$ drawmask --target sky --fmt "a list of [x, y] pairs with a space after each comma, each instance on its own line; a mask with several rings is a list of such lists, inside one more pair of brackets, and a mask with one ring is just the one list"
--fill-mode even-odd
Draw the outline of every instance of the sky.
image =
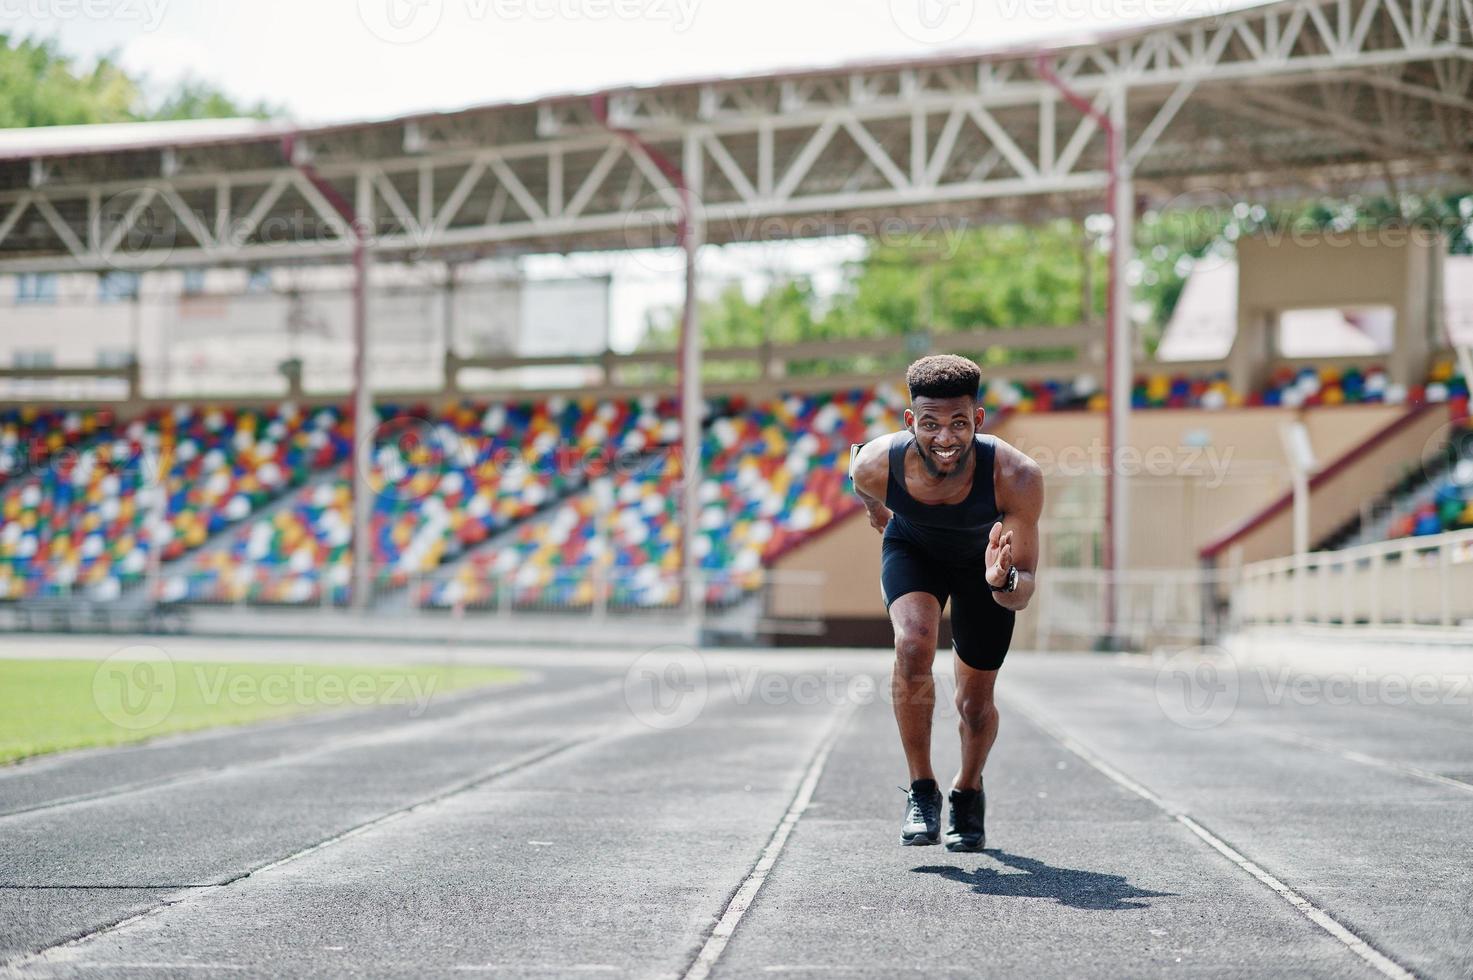
[[[185, 75], [207, 80], [244, 102], [266, 101], [303, 125], [380, 117], [684, 78], [742, 75], [780, 68], [825, 66], [882, 57], [914, 57], [1084, 36], [1150, 22], [1214, 14], [1246, 4], [1241, 0], [28, 0], [0, 0], [0, 29], [22, 36], [56, 38], [64, 51], [86, 62], [110, 52], [159, 92]], [[679, 303], [678, 256], [628, 254], [545, 259], [537, 261], [533, 275], [612, 274], [613, 280], [611, 346], [624, 351], [637, 344], [649, 309]], [[702, 250], [706, 280], [741, 280], [748, 291], [777, 273], [817, 274], [819, 291], [837, 284], [838, 265], [863, 253], [860, 241]]]
[[85, 58], [116, 50], [127, 68], [163, 83], [187, 73], [210, 80], [246, 102], [264, 98], [304, 124], [379, 117], [642, 82], [751, 73], [782, 67], [809, 67], [884, 56], [915, 56], [1082, 35], [1158, 20], [1220, 13], [1243, 0], [233, 0], [0, 0], [0, 27], [22, 35], [56, 37], [67, 52]]

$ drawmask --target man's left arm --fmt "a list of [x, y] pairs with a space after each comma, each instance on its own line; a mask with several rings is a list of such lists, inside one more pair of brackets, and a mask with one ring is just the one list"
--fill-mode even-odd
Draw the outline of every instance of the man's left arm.
[[1019, 612], [1027, 607], [1035, 591], [1035, 578], [1039, 555], [1039, 525], [1044, 503], [1044, 490], [1041, 470], [1033, 460], [1012, 447], [1000, 448], [995, 479], [997, 502], [1003, 518], [991, 533], [987, 553], [987, 579], [990, 586], [1005, 586], [1010, 568], [1017, 567], [1018, 579], [1014, 592], [993, 592], [994, 601], [1008, 609]]

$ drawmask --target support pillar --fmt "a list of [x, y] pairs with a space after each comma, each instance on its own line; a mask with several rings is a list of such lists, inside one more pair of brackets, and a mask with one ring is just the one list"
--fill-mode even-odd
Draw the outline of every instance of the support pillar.
[[683, 586], [689, 614], [696, 623], [700, 621], [704, 606], [704, 590], [699, 584], [700, 563], [695, 547], [699, 532], [701, 503], [700, 492], [703, 475], [701, 460], [703, 397], [701, 374], [701, 342], [698, 306], [698, 253], [704, 234], [704, 226], [695, 206], [689, 189], [682, 191], [684, 202], [685, 291], [681, 327], [681, 427], [683, 496], [682, 513], [682, 554]]
[[356, 610], [367, 609], [371, 603], [370, 524], [373, 491], [369, 481], [374, 429], [372, 396], [367, 377], [368, 354], [367, 305], [368, 258], [362, 232], [357, 230], [353, 257], [354, 276], [353, 299], [354, 355], [353, 370], [353, 401], [354, 423], [352, 498], [353, 516], [351, 605]]
[[1124, 636], [1126, 593], [1120, 578], [1129, 567], [1129, 481], [1120, 461], [1128, 439], [1134, 350], [1128, 270], [1133, 253], [1134, 196], [1133, 182], [1125, 152], [1126, 114], [1126, 91], [1121, 88], [1112, 101], [1109, 137], [1111, 141], [1113, 244], [1111, 255], [1109, 330], [1109, 467], [1107, 497], [1105, 569], [1109, 583], [1108, 605], [1110, 645], [1118, 647]]

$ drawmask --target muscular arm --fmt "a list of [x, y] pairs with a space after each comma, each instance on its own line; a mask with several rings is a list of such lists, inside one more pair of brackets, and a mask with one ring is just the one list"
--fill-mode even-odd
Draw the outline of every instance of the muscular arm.
[[1026, 608], [1034, 593], [1039, 551], [1038, 524], [1043, 510], [1044, 494], [1042, 473], [1037, 464], [1022, 452], [1005, 444], [999, 444], [994, 473], [997, 503], [1002, 515], [1002, 521], [995, 526], [989, 540], [987, 577], [989, 584], [999, 586], [1005, 584], [1008, 568], [1015, 566], [1019, 572], [1017, 590], [1011, 593], [993, 593], [994, 601], [1015, 612]]
[[879, 437], [864, 444], [852, 462], [850, 471], [855, 492], [865, 504], [871, 526], [881, 533], [885, 530], [891, 515], [884, 503], [888, 478], [888, 450], [892, 436]]

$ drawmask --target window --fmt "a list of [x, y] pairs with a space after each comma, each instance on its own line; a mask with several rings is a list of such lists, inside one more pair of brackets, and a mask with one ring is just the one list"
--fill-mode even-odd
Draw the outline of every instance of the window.
[[1278, 350], [1284, 357], [1304, 358], [1385, 354], [1395, 348], [1395, 310], [1388, 306], [1356, 307], [1282, 310], [1278, 315]]
[[115, 302], [137, 298], [139, 294], [140, 278], [136, 272], [114, 271], [102, 275], [99, 280], [99, 298], [102, 303]]
[[258, 293], [269, 292], [272, 287], [271, 273], [269, 269], [261, 268], [250, 269], [246, 289], [247, 293]]
[[24, 369], [50, 368], [55, 366], [54, 353], [51, 349], [37, 348], [13, 350], [13, 359], [14, 367]]
[[129, 366], [134, 360], [131, 352], [128, 348], [107, 347], [101, 347], [96, 350], [97, 368], [119, 368]]
[[18, 303], [55, 303], [57, 296], [57, 283], [55, 273], [22, 273], [17, 276], [17, 293], [16, 298]]
[[183, 293], [187, 296], [197, 296], [203, 294], [205, 289], [205, 269], [186, 269], [183, 273]]

